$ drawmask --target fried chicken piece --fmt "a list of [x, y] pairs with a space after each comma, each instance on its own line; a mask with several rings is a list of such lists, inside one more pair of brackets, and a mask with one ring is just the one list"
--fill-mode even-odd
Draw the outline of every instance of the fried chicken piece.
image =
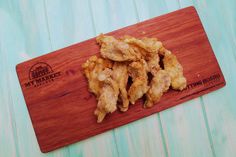
[[159, 49], [162, 47], [162, 43], [155, 38], [147, 38], [145, 37], [141, 39], [137, 39], [133, 37], [129, 36], [124, 36], [123, 39], [123, 41], [129, 44], [135, 51], [137, 53], [141, 54], [143, 59], [145, 59], [147, 62], [148, 67], [148, 71], [152, 73], [152, 76], [160, 70], [160, 66], [159, 63], [160, 59], [158, 53]]
[[106, 115], [106, 114], [114, 112], [117, 108], [116, 106], [118, 98], [119, 91], [119, 87], [117, 83], [112, 77], [113, 71], [110, 69], [106, 68], [104, 71], [100, 72], [98, 76], [98, 80], [102, 82], [102, 87], [100, 91], [100, 95], [98, 99], [98, 102], [97, 107], [94, 113], [97, 117], [97, 123], [98, 123], [102, 122]]
[[130, 63], [128, 67], [128, 72], [131, 77], [133, 82], [130, 87], [128, 91], [129, 101], [130, 99], [131, 104], [134, 104], [136, 100], [137, 100], [143, 96], [148, 90], [149, 88], [148, 84], [147, 67], [147, 63], [142, 58], [142, 60], [135, 62]]
[[159, 61], [160, 63], [160, 58], [158, 54], [157, 53], [155, 54], [151, 57], [147, 59], [148, 71], [151, 72], [152, 75], [154, 75], [161, 69], [160, 66]]
[[155, 103], [159, 102], [161, 97], [165, 91], [166, 92], [168, 90], [171, 83], [171, 79], [168, 73], [164, 70], [159, 70], [156, 74], [152, 79], [150, 85], [150, 87], [147, 93], [146, 94], [146, 100], [144, 106], [146, 108], [152, 107]]
[[178, 90], [182, 90], [186, 87], [187, 83], [187, 81], [183, 74], [183, 68], [182, 66], [177, 59], [175, 55], [170, 52], [172, 51], [167, 50], [164, 48], [163, 47], [160, 51], [161, 54], [164, 55], [163, 64], [164, 64], [164, 68], [169, 74], [171, 78], [171, 85], [173, 89]]
[[128, 96], [127, 92], [126, 87], [128, 81], [128, 77], [127, 64], [122, 62], [123, 63], [119, 62], [115, 62], [113, 66], [113, 75], [114, 81], [115, 79], [119, 86], [119, 92], [120, 90], [119, 96], [120, 102], [121, 100], [121, 105], [119, 105], [120, 110], [124, 112], [128, 110], [129, 102]]
[[114, 61], [135, 61], [141, 57], [140, 54], [135, 53], [135, 51], [126, 43], [111, 36], [107, 36], [107, 35], [100, 34], [96, 39], [97, 41], [101, 47], [100, 51], [103, 58], [107, 58]]
[[[149, 38], [145, 37], [141, 39], [137, 39], [133, 37], [129, 36], [124, 36], [123, 41], [129, 44], [132, 44], [138, 46], [143, 49], [147, 52], [152, 53], [157, 53], [160, 48], [162, 47], [162, 43], [161, 42], [156, 39], [158, 38]], [[142, 54], [146, 56], [148, 54]]]
[[98, 79], [98, 74], [104, 70], [106, 68], [111, 68], [112, 66], [112, 62], [109, 60], [101, 58], [99, 58], [96, 56], [92, 56], [84, 63], [83, 63], [82, 67], [84, 71], [85, 75], [88, 80], [89, 87], [89, 91], [93, 93], [97, 96], [99, 96], [100, 90], [102, 86], [102, 84]]

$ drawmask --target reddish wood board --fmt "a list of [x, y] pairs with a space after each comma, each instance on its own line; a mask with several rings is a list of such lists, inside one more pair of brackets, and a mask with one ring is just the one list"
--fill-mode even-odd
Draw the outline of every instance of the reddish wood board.
[[96, 118], [93, 114], [96, 107], [96, 100], [94, 96], [88, 92], [87, 81], [82, 73], [81, 64], [87, 60], [92, 55], [99, 53], [99, 47], [96, 43], [95, 38], [64, 48], [56, 51], [33, 59], [17, 65], [16, 68], [19, 80], [40, 148], [42, 152], [47, 152], [87, 138], [117, 127], [161, 111], [186, 101], [218, 89], [225, 85], [225, 81], [207, 37], [196, 11], [192, 6], [184, 9], [180, 10], [161, 16], [130, 26], [108, 33], [117, 37], [124, 35], [131, 35], [137, 37], [156, 37], [162, 41], [165, 47], [173, 52], [178, 58], [184, 68], [184, 74], [188, 81], [188, 87], [182, 92], [171, 90], [163, 96], [160, 102], [150, 109], [143, 109], [141, 100], [134, 105], [132, 105], [128, 111], [124, 113], [118, 111], [106, 117], [104, 121], [100, 124], [96, 124]]

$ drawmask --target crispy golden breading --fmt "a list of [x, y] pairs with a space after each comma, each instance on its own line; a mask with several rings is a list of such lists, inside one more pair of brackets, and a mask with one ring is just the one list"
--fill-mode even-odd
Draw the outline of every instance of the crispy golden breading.
[[159, 63], [160, 59], [158, 53], [159, 49], [162, 48], [162, 43], [155, 38], [147, 38], [137, 39], [133, 37], [129, 36], [124, 36], [123, 39], [123, 41], [131, 45], [133, 49], [134, 49], [136, 53], [141, 54], [142, 58], [146, 60], [148, 68], [148, 71], [152, 73], [153, 76], [157, 71], [161, 70], [160, 69], [160, 67]]
[[99, 96], [100, 90], [102, 86], [101, 82], [99, 81], [97, 77], [100, 72], [101, 72], [106, 68], [111, 68], [112, 66], [112, 62], [109, 60], [101, 58], [99, 58], [96, 56], [92, 56], [84, 63], [83, 63], [82, 67], [84, 71], [86, 78], [87, 76], [89, 87], [89, 91], [93, 93], [97, 96]]
[[164, 55], [163, 64], [164, 64], [164, 68], [169, 74], [171, 78], [171, 85], [173, 89], [178, 90], [182, 90], [186, 87], [187, 83], [187, 81], [183, 74], [183, 68], [182, 66], [177, 59], [175, 55], [171, 53], [171, 51], [164, 49], [163, 48], [161, 53]]
[[[143, 49], [147, 52], [152, 53], [157, 53], [160, 48], [162, 47], [162, 43], [155, 38], [147, 38], [145, 37], [141, 39], [137, 39], [133, 37], [129, 36], [124, 36], [123, 41], [129, 44], [132, 44], [138, 46]], [[146, 55], [145, 53], [144, 55]]]
[[145, 107], [151, 107], [160, 100], [160, 99], [164, 92], [166, 92], [169, 88], [171, 81], [171, 79], [168, 73], [164, 70], [159, 70], [152, 79], [150, 84], [150, 88], [146, 94], [146, 100], [144, 106]]
[[151, 72], [152, 75], [154, 75], [160, 70], [160, 66], [159, 61], [160, 63], [160, 58], [158, 54], [154, 54], [153, 56], [147, 59], [148, 71]]
[[115, 111], [117, 108], [116, 106], [118, 98], [119, 91], [119, 87], [116, 81], [113, 80], [112, 75], [113, 71], [112, 70], [108, 68], [98, 74], [98, 80], [102, 82], [102, 87], [100, 91], [100, 95], [98, 98], [98, 102], [97, 107], [94, 113], [97, 117], [97, 122], [100, 123], [105, 117], [107, 113], [111, 113]]
[[120, 110], [124, 112], [128, 110], [129, 102], [128, 96], [126, 88], [128, 80], [128, 74], [127, 67], [127, 63], [125, 63], [115, 62], [113, 66], [113, 75], [114, 81], [115, 79], [119, 86], [119, 92], [120, 90], [119, 96], [119, 100], [121, 104], [119, 106]]
[[129, 45], [129, 44], [126, 43], [111, 36], [107, 36], [102, 34], [96, 38], [97, 41], [101, 47], [100, 51], [103, 58], [107, 58], [114, 61], [134, 61], [140, 58], [141, 56], [134, 51]]
[[[134, 104], [139, 99], [146, 95], [146, 99], [144, 107], [148, 108], [159, 102], [163, 94], [168, 90], [171, 85], [173, 89], [182, 90], [186, 87], [187, 82], [185, 77], [183, 75], [183, 68], [177, 59], [175, 55], [163, 47], [162, 43], [155, 38], [149, 38], [145, 37], [140, 39], [135, 38], [131, 36], [124, 36], [118, 39], [114, 38], [115, 37], [101, 34], [96, 38], [97, 42], [100, 46], [101, 58], [94, 56], [90, 57], [82, 66], [89, 85], [89, 91], [95, 94], [97, 97], [98, 102], [97, 107], [94, 113], [97, 117], [97, 121], [98, 123], [102, 122], [106, 115], [115, 111], [118, 105], [120, 110], [124, 112], [128, 110], [129, 106], [129, 103]], [[132, 77], [132, 82], [129, 88], [127, 90], [128, 78]], [[164, 69], [161, 68], [160, 63], [160, 56], [162, 56]], [[148, 73], [151, 73], [152, 78], [149, 84]]]
[[134, 104], [136, 100], [137, 100], [143, 96], [147, 91], [149, 89], [148, 82], [147, 69], [147, 65], [146, 61], [142, 59], [142, 60], [136, 62], [132, 62], [128, 67], [128, 72], [131, 77], [133, 82], [130, 87], [128, 91], [129, 99], [132, 105], [133, 104]]

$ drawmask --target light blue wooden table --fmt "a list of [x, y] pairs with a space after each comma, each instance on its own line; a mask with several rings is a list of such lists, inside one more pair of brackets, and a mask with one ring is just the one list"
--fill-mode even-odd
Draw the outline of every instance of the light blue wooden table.
[[[82, 156], [89, 157], [161, 157], [236, 157], [236, 36], [236, 0], [201, 0], [0, 0], [0, 157], [78, 157]], [[22, 94], [15, 71], [15, 64], [49, 52], [84, 40], [93, 37], [102, 32], [107, 32], [191, 5], [194, 5], [198, 12], [225, 77], [227, 84], [224, 88], [165, 111], [94, 137], [46, 154], [40, 152], [25, 103]]]

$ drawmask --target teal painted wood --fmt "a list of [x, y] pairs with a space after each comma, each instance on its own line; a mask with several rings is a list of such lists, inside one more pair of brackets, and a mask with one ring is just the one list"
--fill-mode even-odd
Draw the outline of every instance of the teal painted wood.
[[215, 3], [212, 1], [203, 1], [200, 3], [196, 3], [197, 10], [200, 12], [200, 16], [202, 20], [215, 53], [223, 72], [226, 80], [226, 87], [209, 95], [203, 96], [202, 102], [204, 103], [205, 112], [209, 126], [209, 130], [216, 156], [228, 156], [232, 157], [236, 155], [236, 149], [235, 151], [236, 142], [236, 138], [235, 134], [236, 130], [236, 109], [235, 102], [236, 76], [235, 69], [236, 65], [235, 50], [236, 47], [235, 42], [236, 37], [235, 28], [235, 24], [236, 12], [235, 14], [236, 5], [235, 1], [228, 1]]
[[[17, 156], [34, 156], [38, 157], [45, 156], [131, 156], [192, 156], [190, 157], [204, 156], [208, 157], [215, 156], [234, 157], [236, 154], [236, 115], [236, 109], [234, 97], [236, 82], [236, 74], [235, 70], [236, 64], [236, 15], [235, 11], [236, 7], [236, 2], [232, 0], [223, 1], [205, 0], [149, 0], [145, 1], [139, 0], [130, 1], [120, 0], [115, 1], [109, 0], [85, 0], [71, 0], [67, 1], [59, 0], [39, 0], [39, 1], [27, 0], [21, 1], [15, 0], [0, 1], [0, 109], [0, 157]], [[225, 76], [227, 83], [227, 87], [179, 106], [119, 128], [47, 154], [42, 154], [39, 150], [32, 126], [21, 92], [15, 72], [15, 65], [20, 62], [26, 60], [92, 37], [102, 32], [107, 32], [162, 14], [193, 4], [196, 7], [207, 33], [215, 53]]]
[[[9, 152], [4, 153], [0, 152], [0, 156], [7, 157], [7, 153], [15, 153], [10, 156], [25, 156], [23, 157], [32, 156], [37, 157], [46, 156], [50, 157], [57, 156], [60, 154], [68, 155], [66, 149], [62, 149], [48, 154], [42, 154], [39, 149], [29, 116], [22, 94], [18, 81], [15, 70], [15, 65], [18, 63], [35, 56], [51, 51], [50, 41], [48, 42], [48, 33], [46, 25], [46, 21], [44, 18], [44, 8], [43, 1], [21, 1], [23, 2], [15, 1], [3, 1], [1, 10], [4, 11], [3, 18], [1, 18], [1, 52], [4, 56], [4, 58], [0, 58], [2, 63], [6, 63], [4, 65], [5, 71], [1, 74], [6, 77], [6, 85], [0, 87], [4, 90], [4, 98], [10, 99], [4, 104], [6, 108], [8, 108], [11, 115], [11, 122], [13, 135], [15, 144], [9, 147], [10, 148], [16, 145], [15, 149], [11, 150], [5, 149]], [[3, 141], [2, 145], [8, 141]]]
[[51, 33], [49, 33], [52, 44], [54, 50], [65, 47], [78, 42], [91, 38], [95, 36], [95, 27], [94, 29], [89, 3], [89, 1], [79, 0], [70, 0], [65, 3], [62, 3], [65, 1], [59, 0], [55, 0], [53, 1], [45, 1], [46, 14], [48, 23], [49, 31]]
[[[155, 0], [151, 0], [144, 2], [146, 1], [140, 0], [135, 0], [135, 4], [137, 9], [137, 13], [139, 18], [139, 21], [143, 21], [160, 15], [170, 12], [167, 7], [167, 5], [165, 1], [163, 0], [158, 1], [158, 2]], [[172, 2], [174, 2], [173, 0]]]
[[[0, 80], [0, 156], [10, 156], [15, 157], [17, 154], [17, 152], [15, 140], [15, 135], [13, 127], [14, 123], [12, 123], [12, 114], [11, 110], [12, 106], [10, 108], [9, 104], [11, 103], [11, 96], [8, 90], [8, 86], [9, 86], [8, 82], [9, 76], [7, 72], [8, 66], [8, 65], [5, 59], [8, 55], [5, 50], [4, 44], [2, 41], [4, 36], [6, 35], [4, 29], [0, 29]], [[1, 1], [0, 2], [0, 25], [3, 26], [5, 21], [9, 21], [9, 16], [6, 11], [6, 9], [7, 5]]]
[[[17, 153], [16, 150], [15, 145], [12, 119], [12, 115], [10, 107], [8, 105], [11, 100], [11, 97], [9, 93], [8, 92], [8, 80], [9, 76], [7, 74], [7, 62], [1, 58], [6, 58], [7, 54], [1, 49], [3, 49], [1, 41], [2, 41], [3, 33], [1, 28], [0, 32], [0, 60], [1, 62], [0, 69], [0, 112], [1, 110], [0, 117], [0, 155], [11, 156], [15, 157]], [[7, 16], [1, 7], [0, 12], [0, 19], [4, 19], [0, 21], [0, 24], [2, 27], [3, 23], [1, 22], [6, 21], [5, 16]]]

